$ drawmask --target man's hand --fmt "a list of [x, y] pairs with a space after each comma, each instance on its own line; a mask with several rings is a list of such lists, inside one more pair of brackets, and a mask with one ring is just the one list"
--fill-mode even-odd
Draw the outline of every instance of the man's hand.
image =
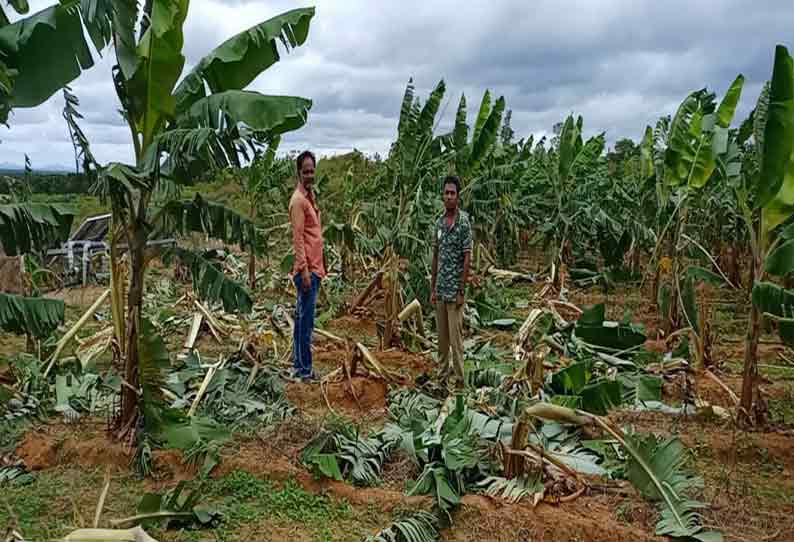
[[302, 271], [301, 276], [301, 284], [303, 292], [308, 292], [311, 287], [311, 275], [307, 268]]
[[457, 296], [457, 301], [456, 299], [457, 307], [459, 307], [463, 306], [464, 302], [464, 296], [463, 292], [459, 292]]

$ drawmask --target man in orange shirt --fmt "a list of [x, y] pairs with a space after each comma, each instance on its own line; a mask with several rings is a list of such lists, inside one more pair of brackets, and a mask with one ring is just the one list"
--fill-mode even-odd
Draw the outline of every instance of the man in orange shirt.
[[290, 200], [289, 209], [294, 255], [293, 278], [297, 291], [294, 333], [293, 366], [294, 370], [293, 377], [307, 381], [316, 380], [312, 365], [311, 341], [313, 330], [316, 301], [320, 283], [326, 274], [320, 214], [313, 190], [316, 163], [314, 155], [309, 151], [304, 151], [296, 158], [298, 184]]

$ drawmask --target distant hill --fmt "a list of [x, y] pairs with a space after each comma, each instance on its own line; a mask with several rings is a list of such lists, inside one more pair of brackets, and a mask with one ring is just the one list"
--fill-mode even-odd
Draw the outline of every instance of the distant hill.
[[[48, 165], [43, 167], [34, 167], [32, 171], [34, 174], [43, 175], [63, 175], [75, 172], [72, 169], [56, 165]], [[14, 176], [24, 172], [24, 165], [19, 165], [7, 162], [2, 162], [0, 165], [0, 174]]]

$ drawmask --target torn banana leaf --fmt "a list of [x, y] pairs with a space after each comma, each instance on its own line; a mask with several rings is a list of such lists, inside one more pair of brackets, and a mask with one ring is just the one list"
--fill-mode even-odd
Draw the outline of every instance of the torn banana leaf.
[[41, 340], [51, 335], [64, 321], [65, 315], [65, 305], [63, 301], [34, 297], [25, 297], [17, 295], [0, 293], [0, 330], [20, 335], [29, 334]]
[[197, 253], [179, 248], [173, 248], [164, 260], [168, 263], [174, 255], [190, 266], [194, 291], [202, 300], [210, 302], [221, 302], [225, 312], [233, 312], [250, 313], [253, 307], [253, 299], [245, 287], [224, 275], [223, 271], [214, 264]]
[[0, 205], [0, 243], [6, 255], [14, 256], [37, 251], [62, 243], [68, 238], [71, 229], [74, 213], [69, 207], [56, 204], [30, 203], [10, 204]]
[[253, 222], [234, 211], [220, 204], [205, 200], [197, 193], [193, 200], [185, 201], [170, 201], [162, 211], [159, 235], [175, 233], [182, 235], [193, 232], [205, 234], [210, 237], [222, 241], [227, 244], [238, 244], [243, 251], [253, 249], [260, 253], [260, 240]]

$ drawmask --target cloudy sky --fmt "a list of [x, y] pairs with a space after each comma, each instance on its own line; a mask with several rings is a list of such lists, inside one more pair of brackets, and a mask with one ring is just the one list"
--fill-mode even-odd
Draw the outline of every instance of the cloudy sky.
[[[587, 133], [606, 131], [610, 143], [621, 137], [640, 138], [644, 126], [664, 114], [671, 114], [688, 92], [707, 86], [721, 95], [739, 72], [747, 79], [737, 120], [749, 113], [763, 83], [770, 76], [775, 43], [783, 43], [794, 48], [794, 4], [789, 0], [664, 0], [521, 1], [517, 0], [318, 0], [308, 3], [280, 0], [192, 0], [186, 25], [185, 50], [188, 68], [225, 39], [250, 26], [291, 8], [314, 5], [317, 9], [306, 45], [290, 53], [253, 83], [251, 88], [267, 93], [301, 95], [315, 102], [306, 127], [286, 137], [281, 150], [310, 148], [323, 155], [359, 150], [384, 153], [394, 136], [400, 103], [408, 79], [412, 76], [422, 97], [443, 77], [447, 85], [440, 131], [449, 130], [461, 92], [466, 94], [471, 119], [485, 90], [505, 97], [517, 136], [542, 135], [569, 113], [583, 114]], [[8, 129], [0, 127], [0, 163], [21, 164], [27, 151], [35, 167], [73, 167], [73, 152], [61, 113], [63, 98], [59, 94], [38, 108], [15, 111]], [[84, 128], [100, 161], [131, 161], [132, 154], [128, 131], [117, 112], [118, 105], [111, 81], [112, 51], [106, 51], [95, 67], [85, 73], [71, 86], [81, 101]], [[30, 0], [33, 11], [48, 6], [52, 1]]]

